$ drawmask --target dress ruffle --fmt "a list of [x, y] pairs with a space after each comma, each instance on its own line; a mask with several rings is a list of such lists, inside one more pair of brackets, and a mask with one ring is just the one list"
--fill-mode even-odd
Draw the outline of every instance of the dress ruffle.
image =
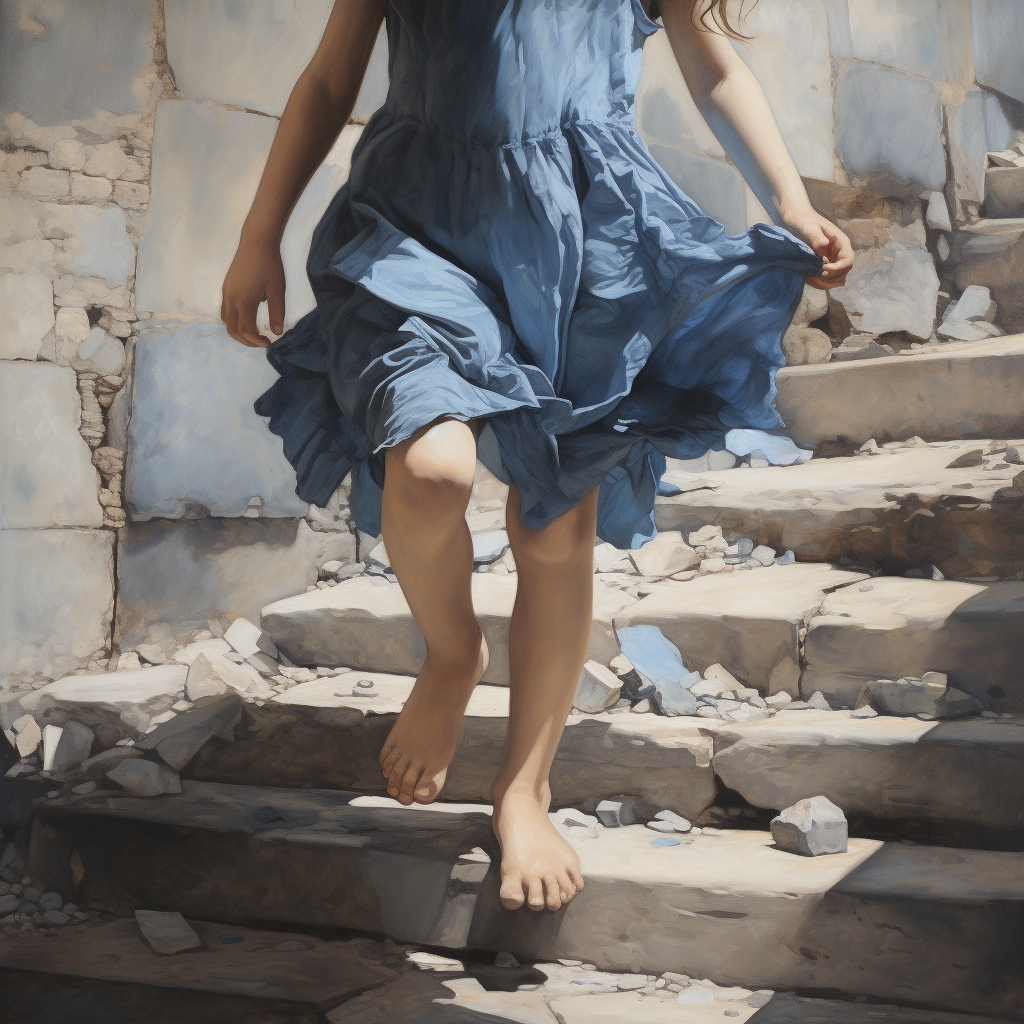
[[821, 273], [822, 257], [782, 226], [759, 224], [736, 236], [701, 211], [653, 160], [628, 114], [613, 112], [606, 119], [568, 118], [555, 130], [500, 146], [459, 140], [385, 105], [370, 121], [353, 155], [352, 173], [316, 227], [306, 268], [318, 305], [266, 351], [280, 378], [253, 406], [282, 440], [302, 499], [322, 506], [351, 470], [353, 518], [365, 533], [379, 535], [385, 451], [441, 416], [485, 420], [478, 453], [490, 470], [522, 493], [522, 523], [540, 530], [600, 484], [597, 535], [621, 548], [637, 547], [654, 536], [654, 501], [667, 456], [686, 460], [725, 446], [730, 429], [780, 432], [784, 426], [774, 407], [776, 370], [785, 363], [780, 342], [800, 300], [805, 277]]

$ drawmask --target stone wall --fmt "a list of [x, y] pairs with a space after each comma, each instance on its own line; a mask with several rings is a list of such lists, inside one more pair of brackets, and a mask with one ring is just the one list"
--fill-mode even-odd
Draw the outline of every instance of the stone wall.
[[[332, 0], [0, 0], [0, 618], [0, 680], [11, 687], [116, 663], [119, 649], [147, 641], [168, 649], [203, 627], [210, 615], [257, 615], [262, 604], [315, 585], [323, 561], [351, 562], [376, 539], [355, 536], [343, 486], [325, 510], [301, 504], [279, 440], [252, 411], [252, 401], [274, 378], [263, 353], [232, 342], [219, 320], [220, 288], [291, 86], [318, 42]], [[815, 202], [855, 237], [859, 261], [848, 288], [809, 305], [800, 316], [833, 347], [852, 334], [913, 344], [932, 339], [939, 291], [962, 287], [956, 239], [983, 213], [986, 152], [1010, 146], [1024, 126], [1024, 85], [1017, 56], [1024, 47], [1024, 20], [1017, 0], [877, 0], [760, 0], [741, 24], [755, 41], [735, 46], [760, 80]], [[687, 91], [663, 32], [648, 39], [637, 123], [655, 156], [688, 194], [733, 232], [767, 219], [771, 203], [747, 155], [718, 124], [725, 147], [706, 124]], [[294, 211], [283, 245], [288, 284], [286, 324], [294, 323], [314, 303], [303, 271], [311, 230], [345, 176], [361, 123], [384, 100], [388, 52], [381, 36], [353, 116]], [[491, 522], [502, 487], [481, 470], [476, 507]]]

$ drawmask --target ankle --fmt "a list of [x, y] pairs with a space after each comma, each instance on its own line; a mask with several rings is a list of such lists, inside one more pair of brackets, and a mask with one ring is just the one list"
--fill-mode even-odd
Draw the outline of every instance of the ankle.
[[425, 664], [433, 671], [452, 676], [472, 675], [486, 669], [489, 652], [481, 630], [478, 628], [474, 631], [470, 631], [467, 636], [444, 647], [437, 645], [428, 648]]
[[492, 803], [497, 808], [506, 802], [522, 802], [526, 801], [537, 804], [546, 812], [550, 805], [551, 799], [550, 785], [546, 779], [541, 781], [519, 778], [505, 779], [499, 776], [492, 784]]

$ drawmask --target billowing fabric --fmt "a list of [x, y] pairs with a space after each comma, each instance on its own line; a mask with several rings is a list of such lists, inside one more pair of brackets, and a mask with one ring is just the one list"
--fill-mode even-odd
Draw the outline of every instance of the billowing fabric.
[[725, 446], [726, 433], [739, 427], [750, 448], [750, 431], [782, 431], [774, 404], [776, 371], [784, 362], [780, 342], [801, 297], [804, 277], [821, 272], [822, 258], [781, 226], [759, 224], [736, 236], [701, 211], [652, 158], [633, 121], [644, 39], [660, 27], [632, 0], [391, 0], [387, 13], [391, 82], [386, 102], [367, 123], [354, 151], [351, 172], [315, 229], [306, 268], [318, 305], [266, 351], [280, 378], [255, 404], [297, 471], [299, 497], [322, 506], [351, 469], [354, 520], [367, 534], [379, 534], [385, 450], [442, 416], [484, 420], [478, 455], [493, 473], [522, 493], [522, 523], [542, 529], [599, 484], [598, 535], [622, 548], [637, 547], [654, 536], [653, 507], [666, 456], [687, 459]]

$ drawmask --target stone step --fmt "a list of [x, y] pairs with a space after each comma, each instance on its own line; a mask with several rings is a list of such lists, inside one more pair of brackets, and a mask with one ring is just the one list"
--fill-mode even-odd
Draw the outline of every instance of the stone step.
[[[566, 838], [578, 849], [587, 885], [558, 913], [503, 910], [498, 901], [498, 853], [485, 806], [436, 805], [408, 809], [385, 799], [319, 790], [294, 791], [185, 781], [182, 794], [147, 800], [107, 792], [52, 800], [38, 810], [32, 831], [28, 872], [80, 904], [97, 902], [125, 914], [142, 907], [227, 922], [308, 928], [350, 928], [455, 950], [509, 951], [518, 957], [580, 959], [604, 969], [658, 973], [669, 970], [726, 985], [820, 991], [1019, 1019], [1024, 993], [1018, 953], [1024, 933], [1024, 854], [957, 850], [852, 839], [847, 853], [809, 859], [778, 851], [767, 832], [722, 831], [680, 838], [677, 847], [652, 848], [653, 833], [641, 825], [614, 829], [565, 828]], [[269, 807], [291, 820], [266, 822]]]
[[989, 287], [993, 299], [997, 302], [999, 323], [1008, 330], [1024, 331], [1024, 217], [1013, 218], [983, 218], [972, 224], [961, 227], [950, 235], [951, 251], [950, 265], [955, 268], [955, 283], [961, 291], [973, 284]]
[[1024, 468], [997, 454], [972, 467], [948, 468], [956, 459], [989, 449], [990, 443], [967, 441], [885, 449], [873, 455], [815, 459], [801, 465], [730, 469], [693, 475], [668, 471], [663, 479], [686, 489], [680, 494], [656, 498], [655, 519], [658, 530], [694, 531], [708, 524], [720, 525], [727, 539], [746, 537], [779, 550], [792, 549], [800, 561], [837, 562], [843, 557], [896, 574], [931, 562], [947, 577], [1024, 578]]
[[779, 371], [776, 405], [792, 437], [804, 447], [815, 448], [820, 442], [844, 436], [858, 446], [872, 438], [880, 443], [918, 436], [929, 442], [967, 438], [1024, 438], [1024, 404], [1019, 400], [1024, 387], [1024, 335], [1019, 334], [980, 342], [943, 344], [913, 354], [815, 365], [787, 367]]
[[317, 1024], [325, 1013], [351, 999], [400, 978], [399, 972], [366, 960], [345, 943], [279, 931], [268, 931], [191, 919], [188, 923], [203, 945], [168, 956], [156, 954], [143, 939], [133, 917], [57, 930], [55, 935], [25, 934], [6, 940], [0, 937], [0, 980], [4, 993], [3, 1021], [101, 1021], [120, 1024], [188, 1021], [192, 1024], [247, 1020], [285, 1024]]
[[[811, 562], [719, 573], [687, 581], [666, 580], [648, 583], [649, 595], [639, 600], [608, 581], [615, 577], [638, 579], [613, 573], [595, 575], [595, 621], [588, 657], [605, 664], [618, 652], [615, 629], [640, 624], [656, 625], [680, 650], [687, 669], [702, 672], [717, 662], [746, 684], [770, 693], [810, 696], [820, 688], [835, 706], [851, 706], [866, 681], [939, 671], [947, 673], [952, 685], [978, 698], [985, 707], [1003, 713], [1024, 712], [1024, 679], [1018, 669], [1024, 661], [1024, 583], [1005, 581], [985, 583], [878, 577]], [[270, 605], [263, 610], [262, 624], [291, 658], [306, 664], [350, 665], [363, 671], [415, 675], [422, 663], [422, 639], [398, 585], [364, 578]], [[516, 576], [473, 575], [474, 601], [480, 614], [479, 594], [484, 593], [484, 624], [492, 650], [507, 651], [508, 612], [514, 599]], [[497, 593], [506, 617], [485, 611]], [[326, 684], [321, 692], [351, 691], [351, 684]], [[507, 683], [507, 656], [503, 675], [490, 681]], [[767, 471], [731, 471], [745, 476]]]

